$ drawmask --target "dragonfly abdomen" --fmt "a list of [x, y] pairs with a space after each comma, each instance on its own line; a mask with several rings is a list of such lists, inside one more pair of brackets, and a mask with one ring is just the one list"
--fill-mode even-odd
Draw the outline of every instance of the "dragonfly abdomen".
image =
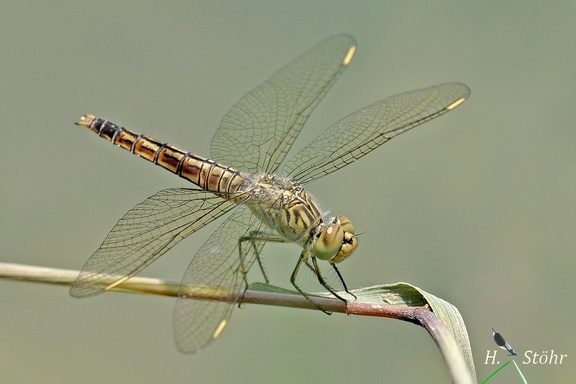
[[146, 135], [138, 134], [104, 119], [98, 118], [92, 115], [84, 115], [77, 124], [88, 128], [103, 138], [181, 177], [195, 184], [201, 188], [233, 201], [237, 194], [245, 179], [240, 172], [233, 168], [224, 166], [212, 160], [187, 152], [167, 143], [163, 143]]

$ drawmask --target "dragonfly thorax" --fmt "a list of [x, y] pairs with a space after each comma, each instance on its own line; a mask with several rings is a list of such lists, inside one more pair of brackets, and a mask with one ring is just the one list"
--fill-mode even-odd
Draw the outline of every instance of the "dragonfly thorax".
[[354, 234], [353, 226], [345, 216], [337, 216], [328, 225], [324, 222], [322, 214], [312, 196], [305, 191], [300, 184], [291, 179], [268, 174], [263, 174], [251, 189], [250, 197], [246, 203], [257, 217], [269, 227], [277, 231], [279, 235], [306, 248], [317, 258], [333, 263], [339, 263], [352, 253], [357, 245], [357, 240]]
[[313, 229], [322, 223], [322, 214], [311, 196], [296, 182], [288, 178], [279, 177], [269, 174], [265, 174], [258, 177], [256, 182], [250, 190], [250, 196], [245, 203], [260, 220], [270, 228], [278, 232], [281, 236], [304, 247], [310, 237]]

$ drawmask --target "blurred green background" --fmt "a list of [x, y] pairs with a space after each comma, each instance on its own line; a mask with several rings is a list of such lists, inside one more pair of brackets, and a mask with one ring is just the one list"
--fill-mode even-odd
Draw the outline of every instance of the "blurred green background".
[[[484, 364], [487, 350], [495, 350], [490, 327], [497, 328], [520, 354], [517, 360], [529, 382], [572, 382], [575, 376], [574, 288], [575, 257], [576, 133], [574, 111], [576, 83], [576, 2], [305, 2], [62, 2], [43, 3], [4, 2], [0, 16], [0, 114], [1, 120], [0, 261], [79, 269], [126, 210], [162, 188], [190, 186], [184, 181], [114, 147], [73, 124], [83, 113], [92, 113], [202, 155], [208, 155], [211, 136], [229, 107], [274, 71], [327, 36], [340, 32], [352, 33], [360, 43], [356, 59], [311, 117], [297, 147], [346, 114], [395, 93], [449, 81], [462, 81], [472, 88], [472, 97], [462, 107], [385, 145], [364, 159], [307, 187], [328, 210], [348, 215], [362, 234], [359, 250], [340, 268], [351, 288], [406, 280], [457, 305], [467, 323], [480, 381], [497, 367]], [[248, 305], [234, 312], [230, 326], [217, 342], [194, 356], [178, 354], [172, 339], [172, 299], [115, 294], [74, 301], [63, 287], [0, 281], [0, 383], [139, 383], [392, 382], [446, 383], [450, 380], [439, 352], [423, 329], [397, 321]], [[195, 251], [215, 227], [211, 226], [187, 239], [142, 275], [179, 280]], [[278, 285], [289, 286], [288, 277], [298, 252], [297, 247], [271, 247], [266, 263]], [[563, 365], [521, 365], [525, 350], [546, 351], [569, 354]], [[490, 382], [520, 382], [511, 365]], [[506, 361], [505, 351], [498, 350], [498, 361]]]

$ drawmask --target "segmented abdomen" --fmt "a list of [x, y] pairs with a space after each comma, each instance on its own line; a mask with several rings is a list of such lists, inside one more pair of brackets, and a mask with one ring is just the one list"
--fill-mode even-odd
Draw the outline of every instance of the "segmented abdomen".
[[88, 128], [103, 138], [149, 161], [154, 163], [183, 178], [190, 181], [203, 189], [220, 195], [225, 198], [231, 199], [239, 196], [233, 192], [238, 192], [245, 179], [240, 172], [230, 167], [225, 167], [212, 160], [181, 150], [174, 146], [159, 141], [146, 135], [135, 133], [106, 120], [90, 115], [84, 115], [77, 124]]

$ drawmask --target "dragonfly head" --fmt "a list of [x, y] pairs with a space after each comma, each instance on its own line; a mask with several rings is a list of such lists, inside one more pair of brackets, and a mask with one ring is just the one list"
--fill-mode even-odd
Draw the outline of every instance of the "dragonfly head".
[[328, 261], [333, 264], [339, 263], [349, 256], [353, 252], [359, 242], [354, 235], [354, 227], [348, 218], [344, 216], [337, 216], [331, 224], [325, 226], [320, 230], [311, 252], [319, 259]]

